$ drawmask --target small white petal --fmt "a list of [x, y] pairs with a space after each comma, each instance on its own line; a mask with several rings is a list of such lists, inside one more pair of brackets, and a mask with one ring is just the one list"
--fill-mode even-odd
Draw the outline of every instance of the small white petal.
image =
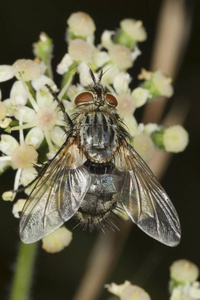
[[26, 201], [25, 199], [19, 199], [13, 206], [12, 212], [15, 218], [19, 218], [20, 216], [19, 214], [22, 210]]
[[149, 123], [145, 125], [144, 128], [144, 132], [150, 136], [153, 132], [160, 130], [160, 126], [155, 123]]
[[15, 113], [15, 115], [14, 113], [16, 119], [26, 123], [30, 123], [34, 121], [36, 115], [34, 110], [26, 106], [20, 108], [18, 108]]
[[112, 36], [116, 33], [113, 31], [105, 30], [102, 35], [101, 38], [101, 42], [102, 46], [106, 48], [107, 49], [109, 49], [114, 44], [112, 40]]
[[96, 52], [95, 52], [93, 56], [93, 60], [96, 66], [99, 68], [101, 67], [110, 60], [110, 58], [107, 52], [105, 51], [98, 51]]
[[46, 86], [44, 85], [48, 84], [55, 92], [59, 90], [58, 89], [56, 85], [53, 81], [53, 80], [48, 77], [44, 75], [40, 75], [39, 77], [31, 81], [33, 88], [37, 91], [39, 91], [41, 89], [46, 91], [47, 90], [48, 90]]
[[15, 81], [11, 89], [10, 95], [11, 103], [14, 105], [20, 105], [22, 106], [26, 105], [27, 101], [27, 94], [25, 90], [21, 81]]
[[59, 64], [58, 63], [57, 69], [57, 73], [61, 75], [68, 71], [68, 70], [70, 66], [73, 62], [73, 61], [70, 55], [68, 54], [69, 53], [65, 54], [63, 58]]
[[128, 127], [128, 131], [130, 134], [130, 135], [134, 137], [134, 136], [138, 134], [138, 124], [136, 120], [133, 115], [129, 114], [128, 116], [123, 117], [123, 120], [127, 127]]
[[134, 97], [135, 104], [137, 108], [142, 106], [143, 105], [147, 102], [148, 98], [150, 98], [149, 90], [139, 87], [135, 89], [134, 89], [131, 95], [132, 95], [133, 99]]
[[50, 132], [50, 136], [53, 142], [56, 146], [61, 147], [66, 140], [66, 135], [65, 131], [61, 128], [57, 126], [55, 126]]
[[120, 71], [117, 67], [117, 66], [109, 64], [102, 68], [102, 70], [104, 75], [103, 76], [101, 82], [103, 85], [110, 84], [112, 84], [115, 78], [120, 72]]
[[[87, 86], [91, 84], [93, 82], [91, 76], [88, 65], [84, 62], [83, 62], [79, 64], [78, 69], [80, 81], [80, 84], [83, 86]], [[94, 75], [97, 77], [97, 76], [95, 73]]]
[[38, 174], [35, 168], [34, 167], [31, 167], [23, 169], [21, 174], [20, 183], [24, 186], [26, 186], [30, 183], [36, 178]]
[[11, 164], [11, 162], [9, 161], [1, 161], [1, 157], [0, 160], [0, 176]]
[[131, 78], [129, 74], [124, 72], [121, 72], [117, 75], [116, 75], [113, 81], [113, 85], [115, 90], [117, 93], [117, 94], [126, 93], [128, 90], [129, 84], [131, 80]]
[[10, 135], [6, 134], [2, 134], [1, 137], [0, 145], [0, 149], [4, 154], [8, 155], [12, 155], [13, 152], [18, 148], [19, 144], [15, 138]]
[[41, 108], [44, 107], [50, 106], [52, 105], [54, 101], [53, 96], [48, 92], [50, 91], [45, 90], [41, 90], [40, 88], [40, 90], [36, 92], [36, 97], [37, 103]]
[[[78, 84], [76, 85], [70, 85], [67, 91], [67, 95], [71, 101], [74, 101], [75, 97], [80, 93], [85, 90], [82, 85]], [[68, 100], [67, 102], [69, 102]]]
[[12, 104], [11, 99], [7, 99], [3, 101], [3, 102], [6, 107], [7, 111], [7, 116], [14, 116], [16, 106]]
[[44, 138], [44, 134], [42, 130], [39, 128], [35, 127], [30, 130], [26, 136], [25, 141], [26, 144], [31, 145], [36, 149], [38, 149], [40, 146]]
[[14, 77], [13, 70], [12, 71], [12, 66], [8, 65], [0, 65], [0, 82], [3, 82], [8, 80]]
[[134, 61], [138, 58], [137, 57], [141, 55], [142, 53], [137, 46], [135, 46], [133, 51], [131, 53], [132, 60]]

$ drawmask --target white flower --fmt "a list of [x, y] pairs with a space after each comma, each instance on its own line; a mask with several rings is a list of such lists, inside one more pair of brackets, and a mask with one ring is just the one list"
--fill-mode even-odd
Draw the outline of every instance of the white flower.
[[136, 108], [140, 107], [146, 103], [147, 101], [151, 96], [149, 93], [149, 90], [145, 89], [141, 87], [137, 87], [139, 88], [135, 88], [132, 92], [132, 94], [131, 94], [134, 100]]
[[20, 216], [19, 214], [22, 210], [26, 201], [25, 199], [20, 199], [13, 205], [12, 212], [15, 217], [15, 218], [19, 218]]
[[198, 282], [195, 282], [191, 283], [187, 283], [184, 285], [180, 285], [175, 287], [172, 292], [170, 299], [171, 300], [196, 300], [194, 299], [199, 300], [200, 298], [200, 283]]
[[113, 44], [109, 49], [109, 52], [110, 58], [113, 64], [117, 66], [120, 70], [125, 70], [131, 67], [132, 67], [133, 63], [132, 54], [131, 56], [131, 51], [126, 47], [122, 45]]
[[68, 51], [71, 58], [75, 61], [83, 61], [87, 63], [90, 63], [92, 60], [93, 50], [91, 46], [87, 41], [80, 39], [76, 39], [74, 40], [70, 40], [69, 43]]
[[45, 86], [46, 82], [50, 83], [50, 85], [55, 89], [53, 90], [57, 89], [53, 81], [49, 78], [43, 75], [40, 75], [42, 82], [39, 82], [38, 79], [32, 81], [32, 84], [36, 90], [36, 100], [30, 97], [33, 108], [25, 106], [22, 107], [17, 110], [14, 115], [17, 120], [21, 120], [21, 122], [26, 123], [19, 126], [12, 127], [11, 131], [22, 129], [37, 128], [37, 130], [33, 130], [28, 133], [26, 141], [31, 145], [34, 145], [35, 148], [38, 148], [43, 140], [44, 135], [50, 149], [53, 149], [53, 146], [50, 133], [54, 126], [64, 126], [66, 125], [64, 121], [63, 113], [61, 112], [57, 102], [53, 98]]
[[170, 277], [175, 280], [179, 282], [192, 282], [196, 280], [198, 278], [199, 274], [199, 270], [197, 266], [193, 263], [185, 259], [174, 261], [170, 268]]
[[39, 76], [40, 74], [40, 65], [32, 60], [28, 59], [20, 59], [16, 61], [12, 66], [13, 73], [16, 77], [19, 80], [23, 78], [24, 81], [29, 81], [33, 80]]
[[54, 253], [59, 252], [69, 245], [72, 239], [72, 232], [65, 228], [65, 227], [61, 227], [51, 234], [47, 236], [42, 239], [42, 248], [46, 251], [50, 253]]
[[85, 37], [88, 36], [93, 35], [96, 28], [93, 20], [87, 13], [83, 12], [78, 12], [71, 14], [67, 21], [69, 28], [73, 33], [74, 35], [79, 36]]
[[163, 143], [166, 151], [171, 152], [177, 153], [183, 151], [186, 147], [188, 145], [189, 139], [187, 131], [180, 125], [176, 125], [165, 129], [164, 131], [163, 138]]
[[120, 26], [125, 33], [130, 36], [133, 40], [141, 42], [146, 40], [147, 36], [145, 28], [144, 29], [142, 21], [137, 21], [133, 19], [125, 19], [120, 22]]
[[171, 84], [172, 81], [171, 78], [166, 77], [162, 72], [158, 70], [159, 71], [154, 72], [152, 76], [152, 81], [153, 83], [160, 93], [160, 95], [168, 97], [171, 97], [173, 94], [173, 88]]
[[0, 65], [0, 82], [3, 82], [8, 80], [12, 78], [13, 78], [14, 74], [13, 73], [12, 66], [8, 65]]

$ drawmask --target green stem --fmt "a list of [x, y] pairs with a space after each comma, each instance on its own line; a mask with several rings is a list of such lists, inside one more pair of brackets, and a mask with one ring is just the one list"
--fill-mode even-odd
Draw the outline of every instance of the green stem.
[[29, 299], [30, 289], [31, 287], [34, 263], [37, 251], [38, 245], [38, 243], [30, 244], [28, 245], [21, 242], [20, 246], [19, 247], [19, 251], [16, 264], [16, 268], [13, 280], [12, 288], [11, 293], [10, 300], [27, 300]]

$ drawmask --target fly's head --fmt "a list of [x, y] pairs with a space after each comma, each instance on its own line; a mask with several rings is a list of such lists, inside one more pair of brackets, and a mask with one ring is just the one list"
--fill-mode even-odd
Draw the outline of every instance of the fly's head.
[[110, 107], [114, 108], [118, 105], [117, 100], [115, 96], [110, 93], [107, 93], [104, 88], [100, 83], [103, 73], [101, 72], [98, 80], [97, 82], [93, 73], [90, 68], [90, 71], [91, 77], [93, 81], [93, 85], [90, 87], [88, 91], [80, 93], [75, 99], [75, 103], [78, 107], [84, 105], [93, 105], [94, 109], [94, 110], [98, 110], [103, 107]]

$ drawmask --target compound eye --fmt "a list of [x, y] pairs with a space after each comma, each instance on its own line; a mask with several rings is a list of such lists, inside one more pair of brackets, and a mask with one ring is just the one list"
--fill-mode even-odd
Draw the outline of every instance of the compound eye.
[[109, 94], [106, 94], [106, 101], [110, 104], [116, 106], [117, 106], [118, 103], [116, 97], [111, 94], [107, 93]]
[[94, 98], [92, 93], [88, 92], [83, 92], [76, 96], [75, 101], [75, 103], [76, 105], [81, 103], [88, 102], [92, 101]]

